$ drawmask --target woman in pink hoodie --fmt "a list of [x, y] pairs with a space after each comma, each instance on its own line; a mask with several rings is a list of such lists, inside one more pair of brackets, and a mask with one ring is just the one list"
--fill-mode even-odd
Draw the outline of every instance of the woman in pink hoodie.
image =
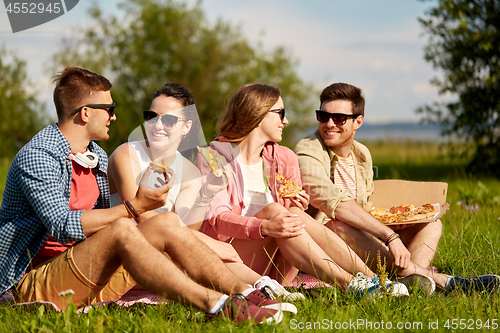
[[[231, 243], [244, 263], [260, 274], [273, 276], [286, 284], [294, 278], [299, 269], [328, 283], [337, 285], [341, 288], [358, 296], [367, 295], [371, 297], [381, 290], [378, 278], [350, 248], [334, 233], [317, 222], [304, 212], [308, 205], [309, 197], [304, 191], [289, 199], [280, 197], [276, 188], [276, 173], [302, 187], [297, 158], [291, 150], [276, 143], [282, 140], [282, 131], [288, 121], [285, 115], [284, 103], [277, 88], [263, 84], [253, 83], [239, 88], [232, 97], [219, 125], [219, 135], [210, 145], [210, 150], [215, 150], [226, 159], [224, 167], [229, 183], [227, 189], [217, 193], [211, 199], [201, 231], [216, 239]], [[210, 173], [211, 168], [199, 153], [197, 163], [204, 177]], [[406, 287], [394, 282], [394, 295], [408, 294]]]

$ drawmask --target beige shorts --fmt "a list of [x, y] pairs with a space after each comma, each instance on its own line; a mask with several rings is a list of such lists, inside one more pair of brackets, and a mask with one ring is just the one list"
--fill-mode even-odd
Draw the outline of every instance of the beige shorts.
[[[60, 310], [65, 310], [69, 303], [73, 303], [78, 307], [92, 304], [103, 301], [112, 301], [117, 300], [130, 289], [136, 285], [136, 283], [127, 271], [121, 265], [106, 285], [98, 285], [89, 280], [80, 270], [76, 265], [73, 258], [73, 246], [60, 255], [38, 266], [25, 275], [14, 288], [14, 296], [17, 302], [47, 301], [55, 303]], [[68, 294], [62, 297], [58, 294], [70, 289], [75, 293], [72, 296]]]

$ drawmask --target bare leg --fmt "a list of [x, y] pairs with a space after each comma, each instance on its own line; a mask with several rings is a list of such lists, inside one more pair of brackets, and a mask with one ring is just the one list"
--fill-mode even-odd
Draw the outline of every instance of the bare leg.
[[243, 263], [233, 262], [226, 262], [225, 264], [228, 269], [237, 277], [243, 282], [249, 284], [253, 286], [261, 277], [261, 275], [257, 273]]
[[169, 218], [173, 220], [177, 215], [173, 213], [165, 213], [156, 216], [138, 225], [139, 230], [143, 233], [146, 238], [154, 247], [167, 254], [175, 264], [187, 273], [189, 277], [198, 283], [208, 288], [214, 289], [227, 294], [240, 293], [248, 288], [247, 284], [237, 279], [226, 266], [211, 249], [197, 238], [189, 228], [181, 227], [175, 223], [168, 223]]
[[269, 273], [269, 276], [273, 279], [277, 280], [281, 285], [286, 286], [290, 286], [292, 282], [297, 275], [299, 270], [287, 261], [284, 257], [282, 253], [278, 250], [274, 258], [274, 264]]
[[[83, 242], [75, 246], [74, 257], [77, 266], [92, 282], [103, 285], [108, 281], [111, 276], [122, 263], [126, 269], [137, 282], [149, 291], [177, 301], [183, 304], [191, 305], [206, 311], [210, 310], [222, 295], [215, 291], [202, 287], [191, 279], [199, 279], [202, 284], [209, 286], [218, 286], [228, 292], [241, 292], [248, 287], [242, 282], [237, 280], [211, 250], [202, 243], [198, 241], [188, 228], [181, 228], [177, 226], [178, 221], [176, 215], [172, 213], [158, 215], [151, 219], [142, 223], [137, 227], [128, 219], [120, 219], [93, 235]], [[179, 267], [183, 268], [186, 272], [181, 271]]]
[[290, 212], [299, 215], [299, 216], [306, 226], [307, 231], [318, 245], [341, 267], [345, 270], [354, 274], [360, 272], [369, 277], [372, 278], [376, 276], [358, 255], [357, 253], [350, 248], [348, 244], [334, 232], [315, 220], [308, 214], [297, 208], [290, 208]]
[[[396, 270], [393, 266], [393, 258], [388, 249], [382, 242], [368, 233], [358, 229], [354, 228], [347, 224], [339, 221], [329, 222], [327, 227], [334, 229], [359, 256], [367, 261], [368, 266], [375, 270], [377, 269], [376, 264], [376, 254], [379, 249], [382, 258], [386, 258], [388, 270]], [[397, 275], [404, 277], [416, 273], [429, 276], [441, 287], [445, 286], [447, 279], [447, 275], [431, 272], [427, 269], [413, 262], [412, 260], [408, 269], [397, 271]]]
[[[347, 288], [348, 283], [352, 280], [353, 276], [338, 266], [309, 235], [306, 230], [301, 236], [290, 238], [276, 238], [268, 237], [256, 240], [248, 240], [236, 239], [231, 243], [246, 265], [250, 267], [260, 274], [265, 275], [271, 270], [272, 264], [271, 262], [278, 248], [287, 262], [299, 269], [311, 275], [313, 275], [328, 283], [332, 284], [336, 283], [343, 289]], [[286, 208], [278, 204], [270, 204], [265, 207], [254, 216], [262, 218], [266, 216], [270, 218]]]
[[[75, 246], [74, 251], [74, 259], [77, 267], [93, 282], [104, 286], [122, 262], [135, 281], [150, 291], [162, 296], [179, 302], [186, 305], [190, 305], [208, 312], [223, 295], [215, 291], [202, 287], [190, 279], [164, 255], [150, 244], [136, 226], [128, 219], [120, 219], [94, 234], [86, 240]], [[76, 304], [79, 298], [87, 301], [88, 295], [73, 295]]]
[[440, 220], [430, 223], [426, 223], [416, 224], [410, 227], [397, 231], [404, 243], [407, 247], [411, 254], [411, 260], [416, 264], [426, 268], [430, 266], [435, 256], [440, 238], [441, 238], [443, 226]]

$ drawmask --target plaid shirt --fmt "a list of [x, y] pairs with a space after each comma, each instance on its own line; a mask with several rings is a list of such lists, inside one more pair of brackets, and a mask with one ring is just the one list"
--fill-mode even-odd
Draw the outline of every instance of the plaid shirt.
[[[86, 239], [82, 227], [80, 219], [83, 211], [71, 211], [69, 207], [71, 185], [72, 163], [67, 157], [72, 151], [69, 143], [56, 125], [49, 125], [33, 137], [31, 141], [20, 150], [14, 159], [9, 169], [5, 186], [0, 212], [0, 294], [9, 289], [21, 279], [30, 262], [46, 241], [51, 234], [57, 242], [64, 243]], [[96, 153], [99, 158], [99, 164], [94, 170], [100, 191], [100, 195], [94, 208], [109, 208], [109, 188], [107, 176], [107, 155], [95, 142], [90, 142], [88, 149]]]

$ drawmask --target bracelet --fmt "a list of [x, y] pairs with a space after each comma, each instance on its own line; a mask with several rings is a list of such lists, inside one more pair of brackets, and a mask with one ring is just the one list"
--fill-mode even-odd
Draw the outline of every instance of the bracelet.
[[388, 242], [390, 238], [398, 234], [395, 232], [392, 233], [392, 234], [388, 236], [385, 242], [386, 244]]
[[201, 200], [202, 201], [198, 203], [195, 199], [195, 203], [199, 206], [208, 206], [216, 194], [215, 192], [211, 197], [207, 197], [205, 194], [203, 184], [201, 188], [200, 187], [199, 195], [196, 199], [200, 198]]
[[385, 245], [388, 246], [388, 244], [396, 239], [400, 238], [399, 234], [398, 234], [395, 232], [389, 236], [385, 242]]
[[131, 204], [128, 200], [126, 200], [123, 202], [126, 208], [130, 215], [132, 215], [133, 218], [136, 219], [140, 216], [139, 215], [137, 211]]
[[195, 203], [196, 205], [200, 207], [206, 207], [210, 205], [210, 202], [205, 203], [201, 202], [198, 202], [196, 198]]
[[398, 234], [397, 236], [396, 236], [388, 241], [387, 243], [386, 241], [386, 245], [387, 247], [389, 243], [395, 240], [400, 238]]

